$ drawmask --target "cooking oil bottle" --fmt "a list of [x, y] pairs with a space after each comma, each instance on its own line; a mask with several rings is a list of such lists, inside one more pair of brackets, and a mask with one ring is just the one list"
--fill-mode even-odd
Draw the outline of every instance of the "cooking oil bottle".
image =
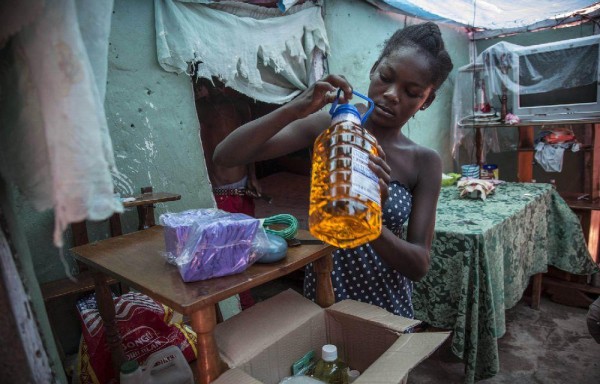
[[348, 384], [348, 370], [346, 366], [342, 361], [338, 359], [337, 350], [337, 346], [330, 344], [322, 346], [322, 356], [315, 366], [312, 376], [315, 378], [328, 384]]
[[353, 93], [369, 102], [369, 109], [362, 117], [355, 106], [348, 104], [337, 104], [341, 89], [330, 110], [332, 121], [330, 127], [320, 134], [315, 142], [313, 153], [309, 216], [309, 228], [312, 235], [325, 242], [340, 248], [352, 248], [377, 238], [381, 232], [381, 204], [380, 191], [377, 177], [368, 166], [370, 153], [378, 155], [376, 139], [362, 126], [374, 108], [373, 101], [357, 92]]

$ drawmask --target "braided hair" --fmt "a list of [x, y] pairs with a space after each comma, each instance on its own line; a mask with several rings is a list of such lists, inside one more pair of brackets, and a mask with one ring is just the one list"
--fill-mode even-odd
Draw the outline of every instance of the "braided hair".
[[376, 67], [382, 59], [388, 56], [393, 52], [405, 47], [414, 47], [428, 54], [432, 70], [432, 83], [435, 89], [438, 89], [446, 79], [453, 67], [451, 59], [445, 47], [439, 27], [434, 22], [427, 22], [425, 23], [412, 25], [396, 31], [385, 43], [384, 47], [375, 65]]

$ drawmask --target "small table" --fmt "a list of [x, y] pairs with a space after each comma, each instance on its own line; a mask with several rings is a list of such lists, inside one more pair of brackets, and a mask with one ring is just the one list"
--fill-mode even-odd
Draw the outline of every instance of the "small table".
[[[95, 275], [96, 293], [98, 300], [98, 307], [106, 328], [107, 341], [111, 350], [113, 366], [118, 368], [124, 359], [120, 336], [115, 323], [115, 311], [105, 274], [123, 282], [158, 301], [191, 318], [192, 327], [197, 334], [197, 366], [199, 383], [206, 384], [214, 380], [227, 368], [220, 359], [213, 332], [217, 322], [215, 306], [218, 302], [236, 294], [280, 277], [314, 262], [318, 274], [317, 303], [326, 308], [335, 302], [330, 277], [332, 266], [331, 253], [334, 248], [326, 244], [304, 244], [298, 247], [290, 247], [284, 260], [271, 264], [254, 264], [243, 273], [191, 283], [184, 283], [176, 267], [167, 263], [161, 254], [165, 251], [163, 228], [159, 225], [148, 229], [76, 247], [71, 249], [74, 257], [99, 273]], [[301, 241], [313, 239], [308, 231], [300, 230], [297, 236]]]
[[436, 327], [453, 330], [452, 351], [466, 363], [466, 379], [468, 383], [495, 375], [499, 369], [497, 339], [505, 333], [505, 310], [517, 304], [529, 283], [531, 277], [547, 271], [548, 264], [574, 274], [590, 274], [598, 270], [587, 249], [579, 220], [562, 198], [549, 184], [521, 183], [506, 183], [498, 186], [495, 193], [484, 200], [460, 199], [456, 186], [442, 188], [438, 204], [434, 240], [432, 244], [430, 271], [423, 280], [415, 284], [413, 298], [415, 317]]

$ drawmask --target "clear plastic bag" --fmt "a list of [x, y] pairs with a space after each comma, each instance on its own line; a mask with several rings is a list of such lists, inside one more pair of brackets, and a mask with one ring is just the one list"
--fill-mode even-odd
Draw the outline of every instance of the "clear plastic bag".
[[167, 261], [177, 266], [182, 278], [186, 283], [239, 273], [244, 271], [262, 255], [257, 252], [254, 242], [264, 242], [265, 233], [259, 220], [241, 213], [231, 213], [216, 209], [198, 209], [185, 211], [178, 213], [168, 213], [160, 216], [159, 221], [164, 228], [165, 243], [166, 249], [165, 256]]

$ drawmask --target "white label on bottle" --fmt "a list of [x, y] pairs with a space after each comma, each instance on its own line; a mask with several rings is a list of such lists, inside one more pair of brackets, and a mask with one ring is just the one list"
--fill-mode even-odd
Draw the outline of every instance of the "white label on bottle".
[[359, 194], [374, 202], [380, 206], [380, 190], [378, 182], [378, 178], [372, 170], [368, 167], [369, 161], [369, 154], [353, 148], [352, 153], [352, 158], [351, 193]]
[[332, 126], [342, 121], [349, 121], [355, 123], [355, 124], [360, 126], [361, 125], [361, 121], [360, 120], [355, 114], [351, 113], [339, 113], [332, 119], [331, 126]]

